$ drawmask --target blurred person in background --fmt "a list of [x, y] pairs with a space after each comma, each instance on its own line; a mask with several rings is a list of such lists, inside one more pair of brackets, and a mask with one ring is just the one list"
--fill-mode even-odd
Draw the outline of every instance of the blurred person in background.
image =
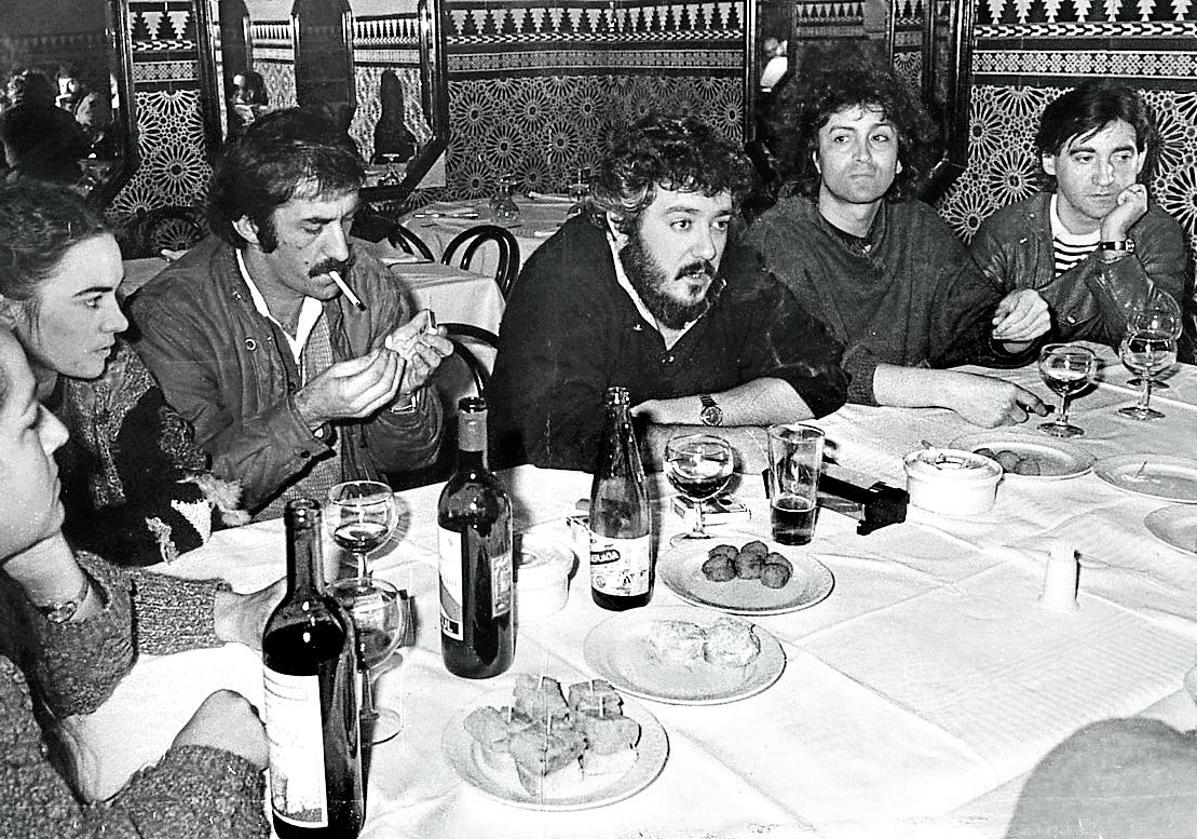
[[24, 70], [14, 75], [9, 84], [9, 95], [13, 103], [0, 117], [0, 137], [9, 171], [9, 179], [22, 177], [73, 185], [81, 179], [82, 171], [78, 162], [89, 154], [91, 142], [72, 114], [55, 105], [56, 93], [54, 84], [46, 74], [33, 70]]

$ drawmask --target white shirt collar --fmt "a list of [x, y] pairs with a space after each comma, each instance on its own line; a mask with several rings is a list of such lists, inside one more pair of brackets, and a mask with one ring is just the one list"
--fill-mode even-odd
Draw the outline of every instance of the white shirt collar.
[[305, 296], [302, 302], [295, 335], [291, 335], [285, 326], [274, 317], [269, 310], [266, 300], [250, 276], [241, 252], [238, 248], [235, 252], [241, 276], [247, 287], [256, 310], [278, 326], [286, 339], [296, 364], [299, 364], [303, 350], [315, 326], [323, 312], [323, 304], [313, 297]]
[[[608, 233], [606, 237], [612, 255], [617, 282], [627, 294], [643, 319], [664, 337], [660, 330], [659, 324], [656, 318], [648, 309], [628, 279], [622, 265], [618, 248], [612, 234]], [[691, 327], [701, 319], [701, 314], [700, 317], [686, 323], [677, 335], [678, 339], [692, 328]]]

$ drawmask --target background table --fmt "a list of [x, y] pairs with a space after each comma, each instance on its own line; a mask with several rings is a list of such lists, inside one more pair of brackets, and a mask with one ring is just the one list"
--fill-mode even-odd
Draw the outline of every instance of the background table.
[[[913, 510], [908, 522], [861, 537], [850, 518], [822, 510], [812, 545], [790, 550], [820, 558], [836, 576], [831, 597], [810, 609], [755, 621], [780, 639], [788, 660], [781, 680], [761, 694], [733, 704], [689, 707], [644, 702], [669, 733], [670, 754], [662, 775], [644, 791], [621, 803], [588, 813], [535, 813], [493, 802], [462, 783], [441, 755], [441, 734], [454, 712], [512, 679], [475, 682], [449, 676], [439, 659], [435, 509], [439, 485], [401, 493], [404, 512], [398, 538], [377, 563], [377, 573], [414, 593], [420, 620], [417, 646], [379, 683], [378, 701], [398, 707], [406, 720], [403, 734], [374, 751], [365, 837], [598, 837], [1002, 836], [1023, 776], [1045, 752], [1081, 725], [1106, 717], [1149, 713], [1186, 727], [1197, 723], [1197, 712], [1181, 688], [1197, 647], [1197, 560], [1150, 537], [1142, 519], [1165, 502], [1127, 494], [1090, 474], [1064, 481], [1004, 479], [991, 512], [962, 521]], [[86, 767], [103, 790], [162, 749], [208, 691], [231, 683], [257, 702], [261, 692], [258, 658], [243, 648], [143, 659], [108, 704], [74, 730], [104, 758]], [[1161, 406], [1168, 418], [1148, 425], [1122, 419], [1113, 410], [1133, 397], [1123, 370], [1108, 363], [1103, 385], [1075, 402], [1074, 421], [1087, 431], [1077, 443], [1097, 454], [1190, 452], [1197, 427], [1197, 369], [1181, 369]], [[847, 407], [822, 421], [844, 467], [902, 486], [901, 457], [925, 439], [942, 444], [972, 429], [948, 411]], [[591, 603], [583, 562], [563, 612], [519, 627], [514, 672], [546, 672], [567, 682], [593, 676], [581, 653], [586, 634], [611, 615]], [[284, 540], [280, 521], [217, 533], [207, 546], [160, 570], [185, 577], [226, 576], [240, 590], [256, 589], [282, 573]], [[563, 520], [590, 488], [588, 475], [521, 467], [503, 475], [517, 507], [517, 529], [569, 540]], [[1036, 605], [1051, 538], [1073, 543], [1081, 557], [1079, 612], [1063, 616]], [[738, 490], [754, 513], [748, 525], [714, 528], [720, 540], [739, 543], [768, 533], [768, 511], [759, 480], [745, 477]], [[663, 565], [680, 559], [667, 538], [684, 524], [666, 511], [672, 491], [653, 475]], [[659, 581], [650, 610], [682, 602]], [[1007, 374], [1048, 397], [1033, 368]], [[154, 720], [131, 712], [154, 707]]]
[[[439, 261], [454, 237], [471, 227], [493, 223], [487, 199], [459, 202], [439, 202], [422, 208], [402, 217], [401, 222], [425, 241]], [[520, 210], [520, 218], [515, 224], [505, 225], [515, 237], [520, 249], [520, 265], [525, 264], [534, 251], [554, 234], [565, 221], [568, 210], [573, 204], [572, 200], [555, 197], [536, 200], [516, 195], [515, 200]], [[485, 246], [469, 269], [493, 277], [497, 263], [497, 252], [493, 246]], [[476, 214], [471, 218], [454, 215], [461, 213]]]

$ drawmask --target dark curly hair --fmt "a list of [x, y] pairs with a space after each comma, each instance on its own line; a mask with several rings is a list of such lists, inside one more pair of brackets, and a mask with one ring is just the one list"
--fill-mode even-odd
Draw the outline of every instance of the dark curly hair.
[[938, 132], [916, 95], [890, 69], [858, 61], [833, 62], [790, 77], [777, 89], [768, 122], [773, 147], [783, 178], [791, 183], [791, 191], [813, 198], [817, 196], [821, 178], [813, 160], [818, 147], [818, 132], [836, 112], [855, 106], [878, 107], [898, 131], [898, 158], [902, 169], [885, 195], [887, 201], [898, 201], [919, 193], [932, 164], [939, 156]]
[[1071, 139], [1091, 137], [1116, 120], [1123, 120], [1134, 129], [1138, 152], [1147, 154], [1141, 180], [1148, 180], [1158, 148], [1158, 135], [1150, 109], [1137, 92], [1127, 86], [1104, 79], [1093, 79], [1058, 97], [1045, 107], [1035, 139], [1035, 150], [1042, 156], [1056, 156]]
[[609, 153], [600, 162], [591, 181], [591, 195], [588, 205], [589, 216], [596, 225], [606, 230], [608, 213], [613, 214], [615, 226], [622, 233], [633, 233], [641, 214], [655, 199], [658, 187], [670, 190], [699, 193], [708, 197], [727, 192], [731, 194], [734, 206], [738, 206], [752, 188], [753, 170], [747, 156], [732, 143], [721, 138], [709, 126], [694, 118], [652, 114], [615, 134]]
[[215, 167], [210, 184], [208, 219], [210, 229], [225, 241], [237, 248], [244, 248], [246, 242], [232, 224], [242, 217], [248, 217], [257, 228], [260, 246], [269, 254], [278, 244], [273, 222], [273, 212], [301, 191], [306, 195], [321, 196], [357, 190], [364, 181], [364, 163], [352, 139], [335, 125], [320, 109], [292, 108], [267, 114], [254, 122], [241, 137], [229, 145]]
[[36, 288], [53, 274], [59, 263], [69, 249], [82, 242], [112, 231], [99, 214], [85, 203], [81, 197], [66, 187], [30, 179], [20, 179], [0, 186], [0, 296], [23, 304], [30, 315], [36, 314], [28, 307], [34, 306]]

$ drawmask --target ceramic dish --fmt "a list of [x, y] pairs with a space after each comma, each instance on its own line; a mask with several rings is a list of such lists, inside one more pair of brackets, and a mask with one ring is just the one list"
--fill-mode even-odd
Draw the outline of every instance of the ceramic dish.
[[1049, 438], [1041, 434], [1037, 436], [1001, 430], [969, 433], [956, 438], [951, 443], [952, 447], [975, 452], [979, 449], [987, 448], [996, 453], [1005, 450], [1011, 451], [1023, 459], [1033, 459], [1040, 469], [1040, 475], [1028, 475], [1006, 471], [1006, 476], [1018, 479], [1037, 480], [1056, 480], [1076, 477], [1089, 472], [1096, 459], [1083, 449], [1070, 443]]
[[686, 607], [665, 607], [613, 615], [591, 630], [583, 643], [583, 654], [588, 666], [621, 692], [671, 704], [689, 705], [720, 704], [739, 700], [759, 693], [773, 684], [784, 671], [785, 656], [780, 644], [773, 635], [759, 626], [753, 626], [761, 647], [759, 655], [745, 667], [725, 667], [701, 661], [685, 665], [657, 661], [651, 650], [649, 638], [656, 620], [683, 620], [705, 628], [725, 617], [717, 613]]
[[1152, 535], [1174, 548], [1191, 555], [1197, 556], [1197, 508], [1177, 505], [1165, 507], [1148, 514], [1144, 521], [1145, 526]]
[[455, 713], [446, 726], [442, 738], [442, 751], [448, 762], [465, 782], [488, 797], [520, 808], [543, 811], [575, 811], [605, 806], [625, 799], [641, 791], [656, 779], [663, 768], [668, 754], [668, 739], [664, 729], [649, 711], [637, 703], [624, 699], [624, 714], [640, 723], [641, 733], [637, 747], [638, 759], [619, 777], [601, 776], [585, 778], [575, 788], [543, 796], [535, 796], [522, 785], [513, 771], [500, 770], [483, 759], [479, 745], [463, 726], [465, 718], [476, 709], [485, 706], [500, 707], [511, 704], [512, 693], [509, 689], [489, 693]]
[[[779, 552], [789, 560], [793, 568], [793, 576], [782, 589], [770, 589], [757, 580], [734, 579], [723, 583], [710, 580], [702, 573], [702, 566], [709, 556], [709, 552], [719, 541], [712, 539], [697, 545], [684, 545], [664, 555], [659, 562], [658, 573], [665, 585], [686, 602], [734, 614], [751, 616], [780, 614], [808, 608], [827, 598], [834, 586], [834, 577], [827, 567], [807, 554], [773, 542], [764, 540], [770, 551]], [[743, 541], [727, 542], [738, 548], [743, 546]]]
[[1133, 454], [1103, 458], [1095, 463], [1094, 470], [1099, 478], [1122, 490], [1135, 494], [1183, 504], [1197, 504], [1197, 461], [1186, 458], [1163, 455]]

